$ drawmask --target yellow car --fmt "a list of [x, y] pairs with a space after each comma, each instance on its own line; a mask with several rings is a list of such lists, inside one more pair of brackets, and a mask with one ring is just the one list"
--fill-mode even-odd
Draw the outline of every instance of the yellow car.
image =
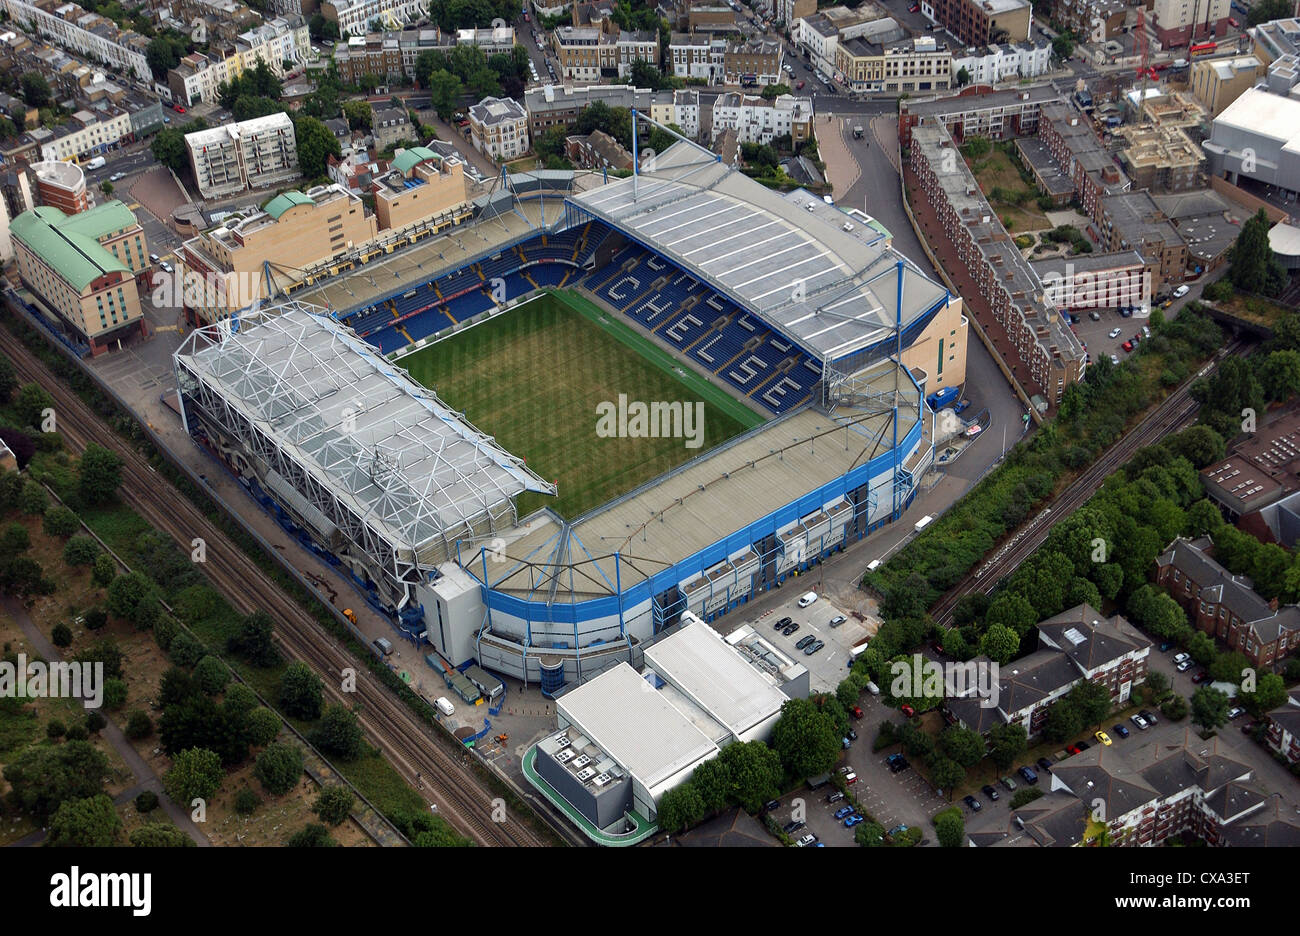
[[1097, 731], [1095, 734], [1095, 739], [1105, 746], [1111, 746], [1113, 742], [1107, 734], [1103, 731]]

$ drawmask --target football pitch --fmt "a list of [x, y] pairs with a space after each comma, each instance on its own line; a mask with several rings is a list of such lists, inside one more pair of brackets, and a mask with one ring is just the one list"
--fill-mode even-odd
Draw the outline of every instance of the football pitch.
[[[767, 419], [710, 383], [583, 296], [553, 291], [401, 359], [398, 364], [506, 449], [525, 460], [538, 475], [558, 485], [558, 497], [527, 493], [518, 500], [521, 517], [546, 504], [570, 520], [759, 424]], [[601, 403], [616, 407], [621, 395], [630, 402], [679, 402], [692, 408], [703, 401], [702, 428], [690, 434], [702, 443], [688, 448], [686, 438], [612, 436], [600, 426]]]

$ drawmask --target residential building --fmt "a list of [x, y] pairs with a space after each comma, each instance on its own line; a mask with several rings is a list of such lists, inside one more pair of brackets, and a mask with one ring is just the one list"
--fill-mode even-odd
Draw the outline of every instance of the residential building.
[[728, 44], [726, 39], [706, 33], [673, 33], [670, 40], [668, 60], [674, 76], [679, 78], [703, 80], [711, 84], [722, 84], [725, 72], [725, 57]]
[[726, 44], [723, 60], [723, 79], [726, 84], [745, 86], [763, 86], [781, 83], [784, 76], [782, 70], [782, 42], [760, 38], [747, 38], [730, 41]]
[[293, 121], [284, 112], [186, 134], [185, 138], [193, 172], [200, 194], [206, 198], [215, 198], [250, 189], [266, 188], [296, 179], [300, 174]]
[[39, 207], [15, 217], [9, 226], [19, 275], [26, 287], [80, 339], [89, 345], [93, 355], [108, 351], [110, 342], [145, 330], [136, 279], [151, 267], [143, 231], [128, 207], [117, 200], [68, 216], [55, 207]]
[[1066, 257], [1055, 257], [1030, 261], [1030, 267], [1043, 285], [1045, 300], [1060, 309], [1119, 308], [1150, 300], [1151, 263], [1135, 250], [1114, 253], [1095, 252]]
[[634, 161], [631, 154], [616, 140], [603, 131], [595, 130], [591, 134], [569, 136], [566, 140], [566, 156], [574, 165], [582, 168], [602, 170], [632, 170]]
[[[650, 112], [655, 98], [655, 93], [648, 89], [635, 89], [628, 85], [595, 85], [583, 87], [549, 84], [525, 90], [524, 102], [528, 116], [530, 134], [535, 139], [553, 127], [573, 128], [581, 111], [592, 102], [601, 101], [611, 108], [635, 108], [642, 112]], [[695, 100], [698, 109], [698, 93]]]
[[1051, 21], [1072, 32], [1079, 42], [1101, 43], [1114, 38], [1123, 32], [1128, 22], [1130, 7], [1122, 0], [1053, 0]]
[[944, 707], [965, 728], [984, 734], [997, 725], [1017, 725], [1024, 728], [1029, 738], [1037, 738], [1046, 722], [1051, 707], [1079, 684], [1088, 681], [1106, 686], [1116, 707], [1126, 704], [1145, 680], [1152, 643], [1119, 614], [1107, 618], [1089, 604], [1082, 604], [1037, 624], [1038, 649], [999, 668], [997, 698], [981, 696], [973, 692], [945, 700]]
[[84, 171], [77, 165], [70, 162], [54, 160], [37, 162], [30, 165], [29, 170], [35, 181], [36, 191], [40, 204], [56, 208], [66, 215], [70, 215], [89, 210], [95, 202], [86, 185]]
[[278, 76], [285, 75], [284, 62], [304, 63], [312, 58], [310, 33], [305, 20], [298, 14], [271, 19], [260, 26], [240, 33], [224, 54], [195, 52], [185, 55], [176, 67], [168, 71], [167, 84], [173, 101], [188, 106], [203, 101], [216, 101], [219, 85], [233, 81], [244, 72], [256, 68], [259, 63], [264, 63]]
[[456, 45], [471, 45], [479, 47], [486, 56], [511, 53], [516, 43], [515, 32], [513, 26], [506, 25], [477, 29], [462, 29], [456, 31]]
[[59, 4], [53, 0], [30, 4], [24, 0], [0, 0], [0, 8], [12, 22], [55, 42], [64, 48], [81, 54], [133, 75], [141, 81], [149, 81], [151, 73], [145, 55], [148, 39], [129, 30], [120, 30], [111, 20], [94, 13], [89, 13], [73, 3]]
[[712, 113], [712, 130], [715, 141], [725, 130], [736, 130], [738, 143], [769, 143], [776, 137], [789, 134], [796, 145], [810, 138], [812, 133], [813, 107], [811, 98], [782, 95], [773, 100], [769, 100], [736, 92], [726, 92], [715, 97]]
[[386, 29], [401, 30], [404, 25], [415, 22], [425, 15], [427, 6], [422, 0], [320, 0], [319, 11], [326, 19], [336, 23], [341, 36], [357, 36], [366, 34], [371, 23], [376, 20]]
[[1096, 220], [1102, 198], [1127, 191], [1131, 184], [1097, 136], [1090, 121], [1072, 104], [1061, 102], [1049, 102], [1041, 107], [1037, 134], [1072, 183], [1085, 214]]
[[1146, 20], [1163, 48], [1172, 48], [1227, 35], [1229, 30], [1230, 0], [1199, 0], [1192, 2], [1185, 0], [1152, 0]]
[[938, 121], [958, 144], [972, 136], [983, 136], [995, 141], [1037, 134], [1040, 107], [1047, 102], [1060, 100], [1060, 93], [1049, 83], [1021, 89], [992, 92], [968, 89], [954, 96], [902, 99], [899, 103], [899, 125], [900, 145], [909, 146], [912, 128], [926, 118]]
[[1105, 250], [1115, 252], [1136, 249], [1152, 264], [1153, 291], [1160, 294], [1168, 284], [1181, 284], [1186, 274], [1188, 252], [1186, 243], [1175, 227], [1163, 213], [1148, 191], [1105, 196], [1099, 200], [1100, 212], [1096, 218], [1099, 237]]
[[661, 123], [674, 124], [681, 130], [682, 134], [692, 140], [697, 140], [701, 132], [700, 113], [700, 95], [697, 89], [681, 89], [672, 91], [671, 113], [664, 115], [668, 118]]
[[968, 46], [984, 46], [991, 43], [1020, 42], [1029, 39], [1032, 22], [1031, 4], [1026, 0], [922, 0], [921, 10], [928, 17], [939, 22]]
[[1116, 135], [1125, 141], [1119, 155], [1124, 171], [1136, 188], [1158, 193], [1180, 192], [1204, 188], [1202, 169], [1205, 159], [1203, 152], [1190, 138], [1185, 130], [1180, 127], [1147, 123], [1117, 128]]
[[42, 127], [30, 133], [38, 142], [43, 161], [68, 160], [80, 160], [112, 151], [134, 139], [131, 117], [129, 111], [106, 103], [93, 111], [85, 109], [77, 110], [69, 120], [53, 129]]
[[1266, 722], [1268, 727], [1266, 737], [1268, 745], [1292, 765], [1300, 763], [1300, 688], [1290, 690], [1283, 704], [1267, 713]]
[[951, 66], [954, 87], [960, 71], [965, 70], [971, 85], [989, 85], [1039, 77], [1049, 72], [1051, 67], [1051, 44], [1042, 39], [1037, 38], [1024, 42], [966, 48], [953, 51]]
[[774, 17], [788, 26], [792, 26], [797, 20], [809, 17], [817, 12], [817, 0], [776, 0]]
[[392, 230], [405, 231], [443, 219], [453, 220], [458, 223], [468, 211], [468, 190], [462, 160], [443, 156], [426, 147], [417, 146], [401, 150], [395, 155], [389, 172], [373, 182], [375, 213], [380, 231]]
[[372, 112], [371, 132], [376, 150], [384, 151], [404, 140], [410, 140], [414, 142], [419, 130], [411, 125], [408, 112], [403, 108], [387, 107], [377, 109]]
[[1212, 558], [1213, 542], [1209, 536], [1192, 540], [1180, 537], [1174, 540], [1156, 560], [1156, 580], [1186, 611], [1197, 629], [1219, 639], [1229, 650], [1244, 654], [1255, 668], [1270, 671], [1276, 663], [1300, 646], [1300, 604], [1279, 605], [1277, 600], [1267, 601], [1258, 595], [1249, 577], [1232, 574]]
[[513, 159], [526, 153], [530, 148], [529, 125], [527, 113], [514, 99], [489, 97], [470, 107], [468, 114], [473, 145], [481, 152], [495, 159], [504, 160]]
[[250, 209], [232, 214], [216, 226], [184, 242], [176, 253], [177, 271], [185, 285], [184, 305], [187, 321], [196, 326], [216, 322], [268, 295], [267, 276], [295, 281], [346, 252], [376, 239], [378, 230], [375, 216], [368, 214], [361, 199], [335, 184], [314, 187], [305, 193], [291, 190], [276, 196], [262, 209]]
[[1217, 117], [1243, 93], [1265, 77], [1266, 68], [1259, 58], [1253, 55], [1222, 58], [1201, 58], [1191, 62], [1190, 75], [1190, 90], [1207, 109], [1212, 117]]
[[857, 92], [926, 92], [949, 90], [952, 77], [952, 56], [947, 47], [928, 36], [905, 40], [884, 47], [859, 37], [838, 43], [836, 48], [835, 69], [850, 90]]
[[355, 195], [359, 196], [368, 193], [373, 182], [387, 171], [389, 163], [383, 160], [371, 160], [367, 149], [352, 150], [341, 158], [330, 155], [327, 160], [327, 175], [330, 180]]
[[559, 65], [560, 77], [569, 80], [599, 81], [603, 78], [629, 77], [634, 63], [639, 60], [648, 62], [657, 68], [659, 61], [659, 37], [657, 32], [645, 31], [622, 31], [612, 34], [596, 27], [561, 26], [552, 33], [552, 47]]
[[1086, 367], [1086, 353], [1061, 314], [1044, 302], [1042, 286], [988, 203], [946, 128], [933, 116], [910, 130], [910, 165], [967, 275], [973, 280], [979, 296], [964, 295], [968, 306], [991, 328], [990, 318], [1002, 328], [1011, 344], [1003, 356], [1013, 373], [1037, 386], [1049, 403], [1060, 403], [1066, 387], [1082, 380]]

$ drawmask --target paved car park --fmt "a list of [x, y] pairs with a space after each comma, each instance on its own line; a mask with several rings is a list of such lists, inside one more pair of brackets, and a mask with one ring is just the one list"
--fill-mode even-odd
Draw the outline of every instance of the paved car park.
[[[844, 612], [824, 596], [805, 608], [798, 607], [800, 598], [810, 590], [797, 584], [800, 579], [787, 581], [782, 593], [784, 600], [751, 623], [754, 629], [809, 670], [811, 692], [833, 692], [847, 674], [851, 650], [855, 644], [867, 639], [878, 624], [855, 612]], [[824, 645], [813, 654], [805, 654], [806, 646], [799, 646], [808, 636]], [[786, 619], [799, 626], [787, 634], [790, 624], [777, 628], [775, 624]], [[833, 627], [831, 622], [838, 619]]]
[[[1122, 364], [1133, 353], [1122, 349], [1123, 342], [1142, 332], [1143, 326], [1149, 326], [1149, 319], [1135, 316], [1124, 317], [1114, 308], [1092, 310], [1080, 309], [1073, 313], [1077, 319], [1074, 328], [1075, 334], [1086, 346], [1093, 361], [1097, 361], [1101, 356], [1115, 355]], [[1100, 320], [1094, 321], [1088, 314], [1096, 310]], [[1110, 338], [1108, 334], [1117, 328], [1121, 330], [1118, 336]]]

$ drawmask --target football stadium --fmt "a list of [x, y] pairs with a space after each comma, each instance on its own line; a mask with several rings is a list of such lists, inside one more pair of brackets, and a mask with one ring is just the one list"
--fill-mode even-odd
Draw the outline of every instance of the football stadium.
[[348, 573], [370, 603], [450, 668], [475, 663], [554, 693], [625, 661], [640, 667], [645, 647], [689, 610], [707, 622], [903, 514], [934, 458], [933, 417], [924, 397], [964, 381], [967, 328], [960, 301], [892, 248], [888, 233], [863, 212], [844, 211], [805, 191], [774, 192], [698, 146], [682, 140], [630, 178], [557, 171], [502, 174], [499, 187], [475, 200], [472, 220], [354, 270], [191, 333], [173, 358], [186, 430], [239, 477], [249, 493], [323, 560]]

